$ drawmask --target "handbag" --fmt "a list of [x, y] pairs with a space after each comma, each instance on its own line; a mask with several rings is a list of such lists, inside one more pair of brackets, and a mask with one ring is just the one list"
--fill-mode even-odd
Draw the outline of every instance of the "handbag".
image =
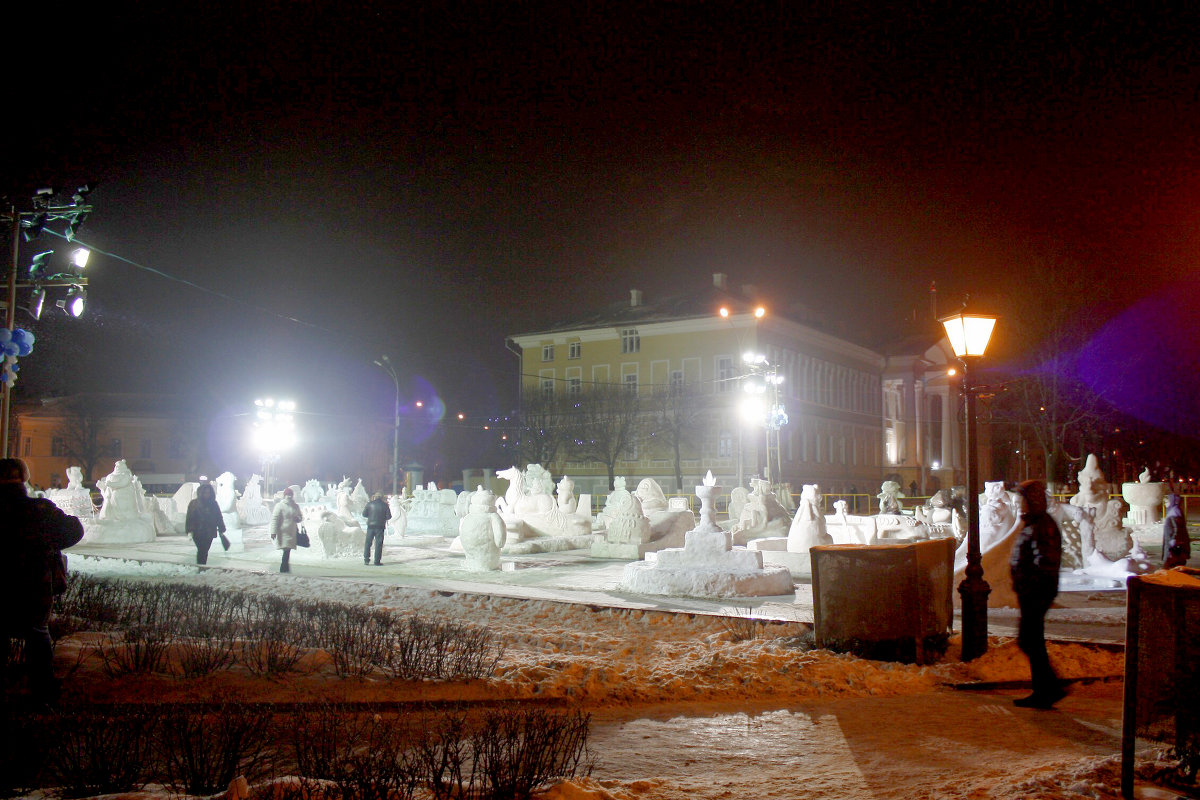
[[297, 546], [307, 548], [311, 546], [311, 542], [308, 533], [302, 525], [297, 532]]

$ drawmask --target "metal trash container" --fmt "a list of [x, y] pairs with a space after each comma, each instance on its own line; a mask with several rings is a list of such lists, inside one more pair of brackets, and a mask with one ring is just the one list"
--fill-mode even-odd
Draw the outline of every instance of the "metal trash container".
[[811, 547], [816, 646], [846, 652], [872, 659], [924, 664], [934, 662], [946, 649], [953, 623], [953, 563], [955, 539], [947, 538], [882, 545], [832, 545]]

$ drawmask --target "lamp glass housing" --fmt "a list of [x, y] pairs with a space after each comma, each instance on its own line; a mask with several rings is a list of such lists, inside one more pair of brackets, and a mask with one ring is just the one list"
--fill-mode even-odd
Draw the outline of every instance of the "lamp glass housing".
[[956, 356], [960, 358], [983, 356], [988, 345], [997, 319], [992, 316], [960, 313], [941, 320], [948, 338]]

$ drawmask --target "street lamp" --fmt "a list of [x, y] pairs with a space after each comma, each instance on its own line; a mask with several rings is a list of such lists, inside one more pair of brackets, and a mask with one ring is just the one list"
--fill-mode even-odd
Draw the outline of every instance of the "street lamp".
[[283, 451], [292, 447], [295, 442], [295, 435], [293, 413], [295, 409], [295, 402], [288, 400], [275, 400], [270, 397], [255, 399], [256, 415], [253, 432], [253, 443], [262, 456], [264, 477], [268, 499], [273, 497], [273, 486], [276, 470], [276, 465]]
[[[742, 380], [742, 388], [747, 393], [749, 402], [743, 402], [743, 411], [747, 418], [764, 425], [766, 449], [765, 477], [770, 484], [778, 483], [782, 471], [779, 441], [779, 429], [788, 423], [787, 411], [779, 398], [779, 387], [784, 383], [784, 376], [779, 374], [777, 366], [770, 363], [764, 355], [747, 352], [743, 356], [743, 363], [748, 372]], [[769, 391], [771, 395], [769, 405], [758, 399]]]
[[[737, 485], [744, 486], [744, 428], [743, 424], [738, 424]], [[718, 309], [718, 315], [728, 323], [733, 331], [737, 340], [738, 351], [742, 351], [743, 343], [738, 327], [734, 322], [731, 309], [725, 305]], [[763, 319], [766, 315], [766, 308], [758, 304], [751, 312], [755, 333], [757, 333], [757, 322]], [[748, 351], [743, 354], [743, 362], [748, 365], [753, 360], [761, 359], [765, 363], [765, 356], [756, 356]], [[751, 411], [747, 407], [747, 402], [742, 401], [740, 411], [744, 419]], [[737, 377], [739, 385], [746, 388], [744, 381], [746, 373], [743, 369]]]
[[968, 505], [968, 546], [965, 576], [958, 589], [962, 600], [962, 661], [969, 661], [984, 654], [987, 649], [987, 598], [991, 588], [984, 578], [981, 560], [979, 522], [978, 457], [976, 419], [976, 389], [971, 379], [971, 371], [985, 352], [996, 322], [996, 317], [961, 313], [941, 319], [953, 350], [963, 366], [962, 381], [963, 392], [966, 398], [966, 444], [967, 466], [966, 486]]
[[372, 362], [383, 369], [392, 378], [395, 390], [393, 452], [392, 467], [392, 496], [398, 495], [399, 451], [400, 407], [400, 387], [397, 372], [385, 353], [380, 359]]

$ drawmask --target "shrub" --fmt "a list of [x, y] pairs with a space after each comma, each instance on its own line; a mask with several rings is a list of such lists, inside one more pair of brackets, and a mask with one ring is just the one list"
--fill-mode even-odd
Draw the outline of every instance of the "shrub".
[[146, 707], [136, 707], [118, 712], [89, 712], [54, 715], [49, 728], [50, 775], [64, 797], [79, 797], [139, 790], [146, 783], [147, 768], [153, 749], [152, 744], [157, 727], [155, 712]]
[[194, 708], [177, 705], [169, 706], [163, 714], [159, 749], [165, 782], [192, 795], [207, 795], [223, 791], [236, 776], [242, 775], [252, 782], [265, 777], [273, 764], [270, 729], [271, 713], [258, 706], [227, 700], [210, 707]]
[[127, 629], [122, 641], [112, 641], [99, 647], [99, 651], [106, 673], [111, 676], [130, 674], [145, 674], [166, 671], [167, 656], [172, 640], [171, 632], [163, 628], [151, 625], [136, 625]]

